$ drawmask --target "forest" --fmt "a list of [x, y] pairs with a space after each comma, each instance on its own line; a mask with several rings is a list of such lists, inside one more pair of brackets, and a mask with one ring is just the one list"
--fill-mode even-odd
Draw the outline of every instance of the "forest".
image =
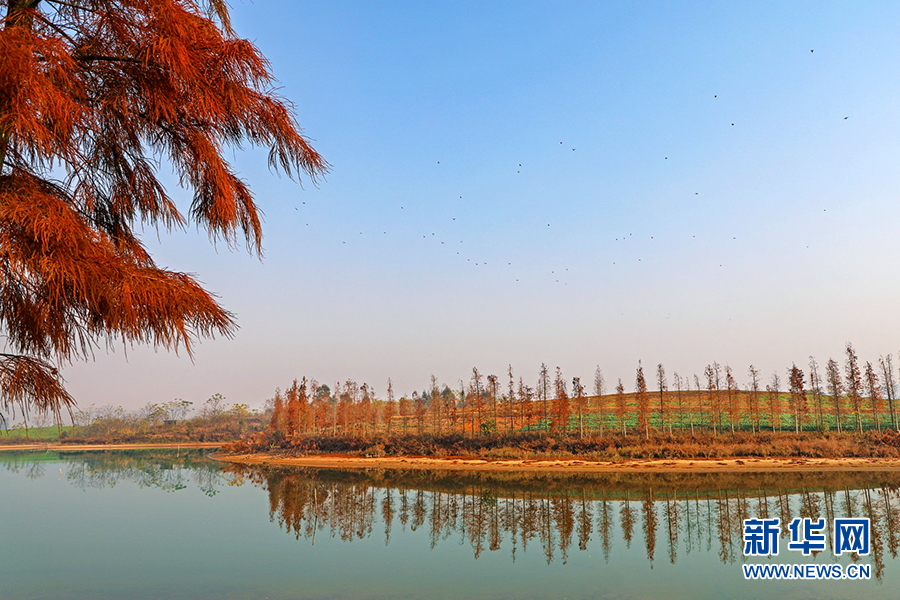
[[673, 371], [670, 379], [662, 363], [646, 372], [642, 363], [636, 369], [633, 389], [627, 392], [620, 377], [609, 394], [602, 370], [598, 365], [591, 382], [566, 378], [558, 366], [553, 372], [543, 363], [533, 387], [509, 367], [503, 379], [474, 368], [468, 382], [459, 381], [454, 389], [433, 377], [428, 388], [396, 398], [390, 378], [384, 398], [378, 398], [371, 386], [350, 380], [330, 386], [305, 377], [274, 394], [269, 424], [229, 447], [233, 451], [353, 452], [376, 456], [387, 454], [478, 454], [507, 459], [524, 453], [581, 454], [614, 458], [723, 455], [896, 456], [900, 446], [894, 368], [891, 353], [874, 362], [861, 362], [852, 344], [846, 344], [842, 364], [830, 357], [823, 370], [813, 356], [804, 370], [794, 364], [782, 374], [776, 371], [766, 381], [756, 366], [749, 366], [743, 386], [732, 367], [714, 362], [704, 368], [702, 375], [685, 376]]

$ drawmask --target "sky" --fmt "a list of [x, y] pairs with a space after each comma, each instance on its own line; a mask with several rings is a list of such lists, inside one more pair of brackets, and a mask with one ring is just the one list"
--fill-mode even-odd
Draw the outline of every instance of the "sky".
[[[611, 390], [619, 377], [630, 391], [638, 364], [690, 377], [714, 361], [731, 366], [743, 387], [751, 363], [767, 378], [815, 356], [821, 366], [852, 342], [864, 362], [900, 350], [900, 263], [896, 260], [900, 181], [900, 3], [486, 2], [233, 2], [234, 27], [270, 60], [280, 95], [293, 102], [298, 124], [333, 168], [319, 183], [297, 182], [267, 168], [265, 147], [228, 150], [228, 158], [251, 187], [265, 214], [263, 257], [215, 243], [194, 226], [173, 233], [144, 230], [144, 239], [159, 265], [193, 274], [236, 315], [240, 328], [232, 339], [203, 339], [191, 358], [148, 347], [101, 349], [92, 361], [63, 366], [68, 388], [82, 407], [111, 404], [129, 408], [181, 398], [199, 404], [215, 393], [257, 408], [295, 378], [366, 382], [382, 397], [390, 376], [397, 396], [426, 388], [432, 376], [456, 389], [477, 368], [505, 379], [508, 368], [534, 386], [542, 363], [590, 383], [599, 365]], [[160, 176], [186, 209], [190, 200], [164, 164]]]

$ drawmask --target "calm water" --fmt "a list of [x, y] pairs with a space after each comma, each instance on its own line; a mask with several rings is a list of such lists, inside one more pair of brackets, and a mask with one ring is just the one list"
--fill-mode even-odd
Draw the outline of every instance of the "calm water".
[[[445, 598], [895, 598], [900, 580], [900, 473], [771, 475], [710, 475], [524, 476], [423, 472], [224, 468], [199, 452], [158, 451], [57, 453], [0, 452], [0, 598], [146, 599]], [[873, 519], [871, 556], [836, 556], [829, 550], [807, 558], [788, 549], [783, 537], [778, 558], [752, 558], [750, 562], [871, 565], [872, 579], [867, 581], [748, 581], [743, 578], [742, 519], [759, 516], [780, 517], [783, 524], [796, 516], [831, 519], [848, 515]]]

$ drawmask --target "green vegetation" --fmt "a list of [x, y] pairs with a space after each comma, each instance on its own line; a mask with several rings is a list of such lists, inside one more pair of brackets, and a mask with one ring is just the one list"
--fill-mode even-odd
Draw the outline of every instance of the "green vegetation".
[[31, 427], [27, 429], [23, 426], [17, 426], [0, 433], [0, 444], [5, 443], [38, 442], [43, 443], [58, 442], [69, 437], [81, 435], [86, 432], [86, 428], [77, 426], [59, 427], [54, 426], [36, 427]]

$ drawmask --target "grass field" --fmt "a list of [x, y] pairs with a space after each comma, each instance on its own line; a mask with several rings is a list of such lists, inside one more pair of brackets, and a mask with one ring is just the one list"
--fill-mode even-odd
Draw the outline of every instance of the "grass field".
[[31, 427], [26, 430], [23, 428], [0, 430], [0, 444], [12, 443], [35, 442], [58, 442], [61, 436], [70, 436], [79, 434], [83, 432], [85, 428], [69, 426], [58, 428], [55, 426], [47, 427]]

